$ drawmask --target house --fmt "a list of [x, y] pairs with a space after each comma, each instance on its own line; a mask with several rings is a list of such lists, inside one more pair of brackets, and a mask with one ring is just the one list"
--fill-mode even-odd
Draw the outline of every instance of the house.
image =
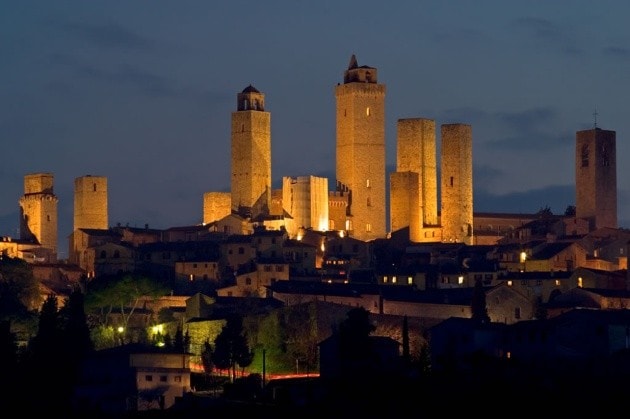
[[94, 352], [81, 365], [79, 380], [73, 395], [73, 406], [77, 412], [99, 412], [111, 414], [123, 414], [127, 412], [162, 409], [168, 409], [187, 392], [191, 391], [189, 360], [189, 354], [142, 344], [129, 344]]

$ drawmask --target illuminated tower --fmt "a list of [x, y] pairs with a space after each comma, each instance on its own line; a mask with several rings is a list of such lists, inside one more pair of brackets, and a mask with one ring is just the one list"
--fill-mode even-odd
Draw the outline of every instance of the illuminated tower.
[[73, 231], [83, 228], [90, 229], [108, 229], [108, 198], [107, 177], [86, 175], [86, 176], [74, 178], [74, 216]]
[[203, 223], [206, 224], [219, 220], [231, 213], [231, 194], [228, 192], [206, 192], [203, 196]]
[[576, 158], [575, 163], [576, 195], [576, 217], [585, 219], [589, 221], [589, 227], [591, 231], [602, 227], [617, 228], [617, 185], [616, 162], [616, 132], [597, 128], [576, 132]]
[[303, 176], [293, 177], [283, 176], [282, 201], [284, 210], [293, 218], [295, 231], [288, 231], [290, 237], [296, 237], [298, 228], [311, 229], [315, 231], [327, 231], [329, 226], [329, 203], [328, 178], [312, 176]]
[[232, 112], [231, 131], [231, 205], [232, 211], [254, 217], [259, 214], [268, 214], [271, 195], [271, 152], [270, 113], [264, 110], [264, 95], [250, 85], [237, 96], [237, 112]]
[[434, 240], [433, 230], [438, 227], [437, 194], [437, 163], [435, 121], [421, 118], [412, 118], [408, 119], [399, 119], [397, 125], [397, 159], [396, 172], [390, 175], [390, 214], [392, 231], [409, 226], [410, 241], [417, 242]]
[[20, 240], [27, 240], [39, 243], [41, 247], [47, 250], [49, 254], [48, 261], [56, 261], [58, 242], [57, 244], [58, 215], [57, 208], [58, 200], [53, 191], [53, 175], [50, 173], [35, 173], [24, 176], [24, 195], [19, 199], [20, 211]]
[[473, 196], [472, 163], [472, 126], [463, 124], [446, 124], [441, 126], [441, 206], [440, 221], [442, 228], [442, 240], [449, 242], [461, 242], [469, 245], [473, 245]]
[[336, 102], [336, 180], [350, 191], [350, 205], [351, 225], [348, 229], [353, 237], [366, 241], [386, 236], [385, 156], [385, 85], [377, 83], [377, 69], [366, 66], [358, 66], [356, 58], [353, 54], [348, 67], [344, 74], [344, 82], [335, 86]]

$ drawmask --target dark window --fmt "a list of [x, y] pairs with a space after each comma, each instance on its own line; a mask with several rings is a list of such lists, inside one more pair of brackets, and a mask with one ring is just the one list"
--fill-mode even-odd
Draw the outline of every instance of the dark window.
[[163, 375], [161, 376], [160, 377], [160, 381], [163, 382], [167, 382], [167, 376]]
[[145, 377], [145, 381], [153, 381], [153, 379], [152, 375], [146, 375]]

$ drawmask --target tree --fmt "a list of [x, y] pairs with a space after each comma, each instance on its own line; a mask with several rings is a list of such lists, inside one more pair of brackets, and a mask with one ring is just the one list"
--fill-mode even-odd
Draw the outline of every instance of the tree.
[[342, 366], [342, 371], [345, 375], [361, 373], [367, 371], [367, 367], [371, 365], [370, 361], [374, 355], [372, 349], [369, 336], [376, 328], [369, 320], [369, 311], [362, 307], [357, 307], [348, 311], [346, 319], [340, 323], [338, 333], [337, 333], [339, 349], [338, 355]]
[[99, 283], [92, 285], [89, 292], [86, 297], [86, 305], [91, 312], [98, 314], [100, 326], [106, 328], [112, 325], [112, 315], [115, 313], [120, 315], [121, 325], [127, 334], [129, 321], [138, 307], [142, 297], [150, 297], [157, 298], [168, 294], [171, 291], [161, 283], [144, 276], [132, 275], [125, 275], [121, 277], [107, 278]]
[[236, 366], [244, 368], [250, 365], [253, 359], [253, 355], [249, 347], [246, 336], [243, 329], [242, 318], [238, 315], [231, 315], [226, 319], [226, 323], [217, 337], [214, 342], [214, 350], [212, 353], [212, 359], [216, 367], [220, 369], [224, 369], [229, 370], [231, 382], [236, 378]]
[[575, 216], [576, 214], [576, 206], [574, 205], [568, 205], [564, 213], [565, 216]]
[[40, 296], [38, 282], [33, 275], [32, 269], [30, 265], [22, 259], [9, 257], [5, 255], [0, 255], [0, 319], [9, 319], [20, 317], [28, 316], [28, 312], [34, 307], [38, 307], [41, 301]]
[[491, 321], [487, 312], [486, 299], [485, 293], [481, 279], [475, 279], [475, 285], [473, 289], [471, 307], [472, 319], [480, 323], [487, 323]]
[[537, 213], [538, 218], [545, 218], [553, 216], [553, 213], [550, 207], [548, 206], [544, 206], [546, 207], [541, 207]]

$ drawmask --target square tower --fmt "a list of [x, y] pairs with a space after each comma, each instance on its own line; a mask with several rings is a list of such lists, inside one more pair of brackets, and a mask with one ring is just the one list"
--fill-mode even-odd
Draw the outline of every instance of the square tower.
[[294, 221], [294, 231], [288, 231], [291, 238], [296, 237], [298, 228], [311, 229], [315, 231], [327, 231], [329, 227], [329, 201], [328, 178], [312, 176], [301, 176], [295, 177], [283, 176], [282, 201], [284, 210], [291, 216]]
[[576, 217], [588, 220], [590, 231], [604, 227], [617, 228], [617, 184], [616, 161], [616, 132], [597, 128], [578, 131], [576, 137], [575, 177], [576, 181]]
[[232, 112], [231, 129], [231, 207], [232, 211], [248, 217], [254, 217], [260, 214], [268, 214], [271, 196], [271, 150], [270, 113], [265, 111], [264, 95], [251, 85], [250, 85], [237, 95], [237, 111]]
[[436, 127], [434, 120], [422, 118], [411, 118], [407, 119], [399, 119], [397, 125], [397, 159], [396, 172], [413, 172], [418, 174], [420, 197], [419, 197], [421, 228], [425, 225], [437, 226], [438, 222], [437, 177]]
[[51, 262], [56, 261], [57, 256], [58, 238], [58, 199], [55, 195], [53, 189], [53, 175], [50, 173], [35, 173], [24, 176], [24, 195], [19, 199], [20, 213], [20, 239], [37, 243], [46, 250], [48, 261]]
[[366, 66], [358, 66], [356, 58], [353, 54], [344, 76], [344, 82], [335, 86], [336, 104], [336, 172], [337, 182], [350, 191], [349, 199], [351, 223], [349, 230], [351, 237], [365, 241], [386, 237], [386, 175], [385, 166], [386, 162], [385, 131], [385, 85], [377, 83], [377, 69]]
[[73, 231], [83, 228], [90, 229], [108, 229], [108, 191], [107, 178], [102, 176], [97, 176], [88, 175], [75, 178], [74, 183], [74, 202]]
[[473, 188], [472, 165], [472, 126], [464, 124], [443, 124], [441, 128], [441, 206], [440, 221], [442, 228], [442, 241], [463, 243], [473, 245]]

